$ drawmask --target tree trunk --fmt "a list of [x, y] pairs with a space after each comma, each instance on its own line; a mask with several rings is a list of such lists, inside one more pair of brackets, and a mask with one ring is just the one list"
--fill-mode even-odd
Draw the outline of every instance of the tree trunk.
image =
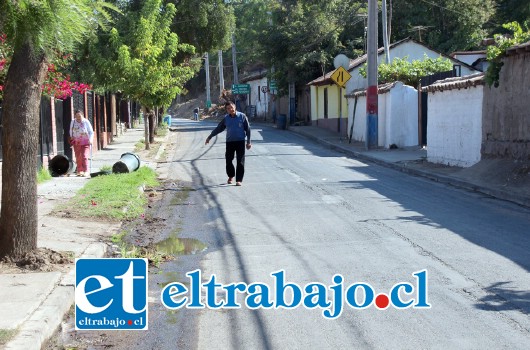
[[117, 113], [116, 102], [116, 96], [115, 94], [111, 94], [111, 101], [110, 99], [111, 107], [111, 132], [113, 136], [118, 136], [117, 129], [117, 121], [116, 117]]
[[153, 112], [149, 114], [149, 143], [154, 143], [154, 130], [155, 128], [154, 123], [155, 119], [154, 110]]
[[40, 121], [39, 114], [39, 109], [41, 94], [41, 87], [45, 77], [46, 69], [44, 54], [35, 52], [31, 43], [26, 42], [15, 49], [6, 79], [3, 107], [3, 145], [2, 188], [0, 219], [0, 258], [7, 256], [17, 258], [37, 248], [38, 220], [37, 193], [37, 184], [36, 179]]
[[142, 106], [143, 113], [144, 119], [144, 133], [145, 149], [148, 150], [150, 149], [149, 136], [149, 119], [148, 114], [149, 116], [150, 110], [147, 108]]

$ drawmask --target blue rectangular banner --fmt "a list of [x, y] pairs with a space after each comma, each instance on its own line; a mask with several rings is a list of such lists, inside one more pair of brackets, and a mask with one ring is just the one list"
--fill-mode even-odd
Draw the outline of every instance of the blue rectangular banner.
[[148, 259], [126, 259], [104, 258], [102, 259], [76, 259], [75, 308], [75, 330], [148, 330]]

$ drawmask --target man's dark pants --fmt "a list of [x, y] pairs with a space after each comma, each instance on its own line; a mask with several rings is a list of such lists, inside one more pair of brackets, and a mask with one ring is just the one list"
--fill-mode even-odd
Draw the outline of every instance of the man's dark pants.
[[[236, 177], [236, 182], [242, 182], [244, 175], [245, 151], [245, 141], [238, 141], [226, 142], [226, 151], [225, 155], [226, 163], [226, 172], [229, 178]], [[234, 152], [236, 156], [236, 169], [232, 163], [234, 157]]]

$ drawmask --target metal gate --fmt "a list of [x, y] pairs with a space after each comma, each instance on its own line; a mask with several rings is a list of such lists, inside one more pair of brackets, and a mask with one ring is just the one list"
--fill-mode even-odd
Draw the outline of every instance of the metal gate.
[[71, 99], [72, 99], [73, 103], [73, 108], [74, 112], [77, 110], [85, 111], [85, 105], [84, 94], [82, 94], [76, 91], [73, 91]]
[[94, 126], [94, 93], [92, 92], [87, 92], [87, 114], [86, 118], [88, 119], [92, 126]]
[[[63, 115], [63, 101], [55, 98], [55, 119], [56, 127], [57, 149], [57, 154], [64, 154], [65, 148], [65, 133]], [[66, 138], [69, 136], [67, 134]]]
[[[421, 107], [419, 113], [419, 121], [418, 126], [420, 127], [419, 134], [419, 145], [423, 146], [427, 145], [427, 131], [428, 109], [428, 92], [422, 92], [420, 87], [419, 93], [421, 94]], [[427, 76], [420, 78], [420, 86], [423, 87], [431, 85], [435, 83], [436, 81], [458, 76], [460, 76], [460, 66], [455, 65], [451, 71], [439, 72], [432, 75]]]
[[62, 106], [63, 134], [62, 132], [63, 137], [63, 141], [64, 155], [70, 159], [73, 159], [73, 154], [72, 149], [69, 144], [69, 139], [70, 125], [72, 120], [71, 109], [73, 101], [71, 97], [63, 101]]
[[53, 131], [52, 127], [51, 106], [51, 101], [49, 97], [43, 96], [41, 98], [39, 117], [40, 115], [40, 128], [39, 132], [40, 136], [40, 147], [39, 164], [39, 168], [42, 167], [43, 163], [44, 156], [50, 156], [53, 152]]

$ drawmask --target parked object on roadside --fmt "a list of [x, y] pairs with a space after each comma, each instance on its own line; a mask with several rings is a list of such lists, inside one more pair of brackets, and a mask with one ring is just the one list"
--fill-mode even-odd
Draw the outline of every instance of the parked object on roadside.
[[128, 152], [123, 154], [122, 153], [120, 160], [113, 165], [112, 169], [112, 173], [128, 173], [133, 172], [139, 169], [140, 165], [140, 159], [137, 155], [133, 153]]
[[88, 176], [88, 159], [91, 158], [90, 152], [94, 133], [91, 123], [84, 116], [80, 110], [76, 110], [74, 114], [74, 118], [71, 122], [70, 127], [69, 140], [70, 144], [74, 149], [75, 156], [77, 167], [77, 176]]
[[48, 169], [52, 177], [57, 177], [73, 173], [76, 169], [76, 164], [70, 159], [65, 155], [57, 155], [50, 160], [48, 165]]
[[168, 127], [171, 127], [172, 117], [172, 116], [168, 114], [163, 117], [163, 122], [167, 124]]

